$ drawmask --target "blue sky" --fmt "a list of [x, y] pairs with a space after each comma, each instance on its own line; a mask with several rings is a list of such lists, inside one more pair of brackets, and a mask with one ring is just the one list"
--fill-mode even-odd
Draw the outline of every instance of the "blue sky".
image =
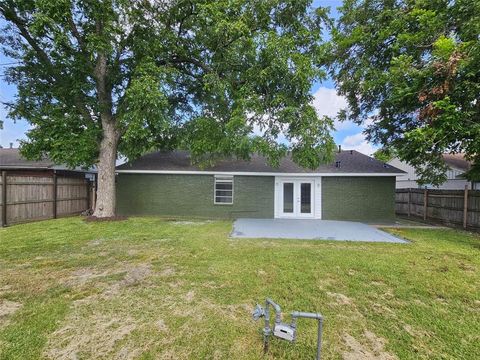
[[[0, 119], [4, 121], [4, 127], [0, 135], [0, 145], [4, 147], [9, 147], [12, 142], [14, 147], [18, 147], [18, 140], [27, 138], [25, 134], [29, 127], [27, 121], [18, 121], [15, 123], [11, 120], [7, 118], [7, 111], [3, 103], [10, 101], [14, 98], [16, 91], [15, 86], [7, 84], [3, 78], [4, 65], [0, 65], [0, 97]], [[346, 102], [343, 98], [336, 95], [334, 84], [332, 80], [328, 80], [321, 83], [315, 83], [312, 88], [312, 93], [314, 97], [314, 105], [320, 115], [335, 115], [337, 111], [346, 106]], [[341, 145], [345, 149], [354, 149], [369, 155], [375, 150], [374, 146], [366, 141], [362, 132], [362, 128], [350, 122], [344, 123], [336, 123], [336, 130], [333, 134], [336, 143]], [[329, 6], [333, 17], [337, 16], [336, 8], [341, 5], [342, 0], [332, 0], [320, 1], [314, 1], [314, 5]], [[5, 64], [13, 61], [7, 58], [2, 54], [0, 54], [0, 64]]]

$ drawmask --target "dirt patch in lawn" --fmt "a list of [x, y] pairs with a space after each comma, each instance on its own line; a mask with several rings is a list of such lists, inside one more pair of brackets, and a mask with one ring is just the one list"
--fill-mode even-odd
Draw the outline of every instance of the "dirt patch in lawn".
[[171, 276], [175, 274], [176, 272], [174, 268], [170, 267], [166, 267], [158, 274], [161, 276]]
[[147, 263], [135, 264], [128, 264], [122, 263], [121, 265], [111, 270], [103, 271], [93, 268], [82, 268], [72, 272], [70, 277], [66, 281], [67, 285], [82, 285], [90, 281], [94, 281], [109, 276], [125, 273], [124, 278], [119, 283], [123, 286], [135, 285], [147, 277], [151, 274], [151, 265]]
[[342, 357], [345, 360], [357, 360], [361, 359], [366, 360], [394, 360], [398, 358], [384, 350], [386, 340], [378, 337], [373, 333], [369, 331], [365, 331], [363, 335], [366, 341], [363, 344], [349, 334], [343, 334], [343, 342], [348, 346], [348, 351], [343, 352]]
[[[106, 299], [110, 299], [118, 295], [122, 288], [136, 286], [143, 283], [152, 273], [152, 268], [149, 263], [133, 264], [123, 264], [116, 269], [109, 271], [102, 271], [104, 272], [89, 268], [80, 269], [76, 271], [66, 280], [66, 284], [70, 286], [81, 286], [91, 282], [96, 282], [95, 286], [100, 290], [100, 293], [94, 294], [84, 298], [75, 301], [74, 304], [76, 305], [93, 302], [101, 298]], [[106, 277], [113, 276], [121, 276], [123, 273], [123, 277], [121, 279], [113, 281]]]
[[191, 303], [193, 300], [195, 296], [195, 292], [192, 290], [188, 292], [185, 296], [185, 300], [187, 303]]
[[431, 333], [425, 330], [418, 327], [413, 326], [409, 324], [404, 324], [403, 327], [404, 330], [411, 336], [417, 339], [424, 338], [428, 338], [433, 336]]
[[175, 225], [184, 226], [197, 226], [204, 225], [214, 222], [210, 220], [200, 221], [182, 221], [170, 220], [171, 224]]
[[157, 329], [162, 332], [164, 332], [168, 330], [168, 328], [163, 319], [159, 319], [155, 324]]
[[95, 239], [88, 242], [89, 247], [90, 246], [96, 246], [101, 245], [104, 241], [101, 239]]
[[22, 305], [23, 304], [17, 302], [11, 301], [4, 299], [0, 299], [0, 320], [2, 320], [6, 317], [11, 315], [17, 311]]
[[140, 264], [135, 266], [128, 269], [126, 274], [123, 280], [119, 282], [120, 286], [131, 286], [136, 285], [141, 282], [149, 276], [151, 275], [151, 264]]
[[128, 217], [124, 216], [103, 217], [90, 216], [85, 217], [85, 219], [86, 222], [104, 222], [119, 221], [123, 221], [128, 219]]
[[71, 273], [70, 277], [66, 279], [65, 284], [71, 286], [81, 286], [92, 280], [103, 277], [111, 275], [111, 273], [107, 271], [102, 272], [93, 268], [81, 268]]
[[226, 283], [219, 284], [214, 281], [208, 281], [206, 282], [201, 284], [202, 287], [210, 289], [219, 289], [224, 288], [229, 285]]
[[122, 272], [126, 272], [125, 276], [120, 280], [112, 283], [107, 286], [102, 293], [100, 297], [107, 299], [113, 298], [119, 294], [122, 288], [136, 286], [144, 282], [144, 280], [150, 276], [152, 272], [150, 264], [139, 264], [134, 266], [125, 268]]
[[340, 293], [336, 293], [328, 292], [327, 293], [328, 296], [333, 298], [336, 302], [335, 303], [339, 305], [351, 305], [353, 304], [352, 300], [345, 295]]
[[391, 316], [395, 317], [396, 316], [394, 311], [387, 306], [383, 304], [377, 303], [373, 303], [372, 306], [372, 310], [377, 313]]
[[142, 283], [145, 279], [151, 275], [151, 264], [140, 264], [139, 265], [128, 267], [118, 273], [127, 272], [122, 279], [117, 281], [109, 284], [100, 295], [100, 297], [106, 299], [110, 299], [116, 296], [120, 293], [121, 289], [127, 287], [136, 286]]
[[109, 271], [101, 271], [89, 268], [81, 269], [75, 272], [73, 278], [80, 277], [82, 283], [89, 281], [88, 288], [93, 287], [96, 292], [88, 296], [73, 302], [74, 307], [60, 329], [51, 334], [45, 352], [45, 357], [55, 359], [103, 358], [122, 359], [136, 359], [144, 350], [135, 338], [134, 331], [141, 331], [146, 327], [150, 326], [160, 332], [166, 332], [168, 328], [163, 320], [159, 320], [155, 323], [142, 321], [131, 316], [123, 310], [105, 312], [101, 310], [103, 305], [113, 301], [118, 305], [118, 299], [124, 295], [124, 289], [128, 289], [145, 284], [147, 278], [153, 274], [151, 263], [139, 263], [135, 264], [122, 262]]
[[138, 324], [132, 318], [116, 318], [101, 314], [93, 314], [87, 319], [77, 316], [70, 318], [67, 325], [51, 334], [45, 353], [46, 357], [53, 359], [69, 360], [81, 357], [88, 357], [101, 358], [106, 357], [126, 359], [132, 359], [138, 356], [140, 351], [139, 349], [131, 348], [125, 345], [119, 348], [118, 343], [123, 341], [137, 328]]

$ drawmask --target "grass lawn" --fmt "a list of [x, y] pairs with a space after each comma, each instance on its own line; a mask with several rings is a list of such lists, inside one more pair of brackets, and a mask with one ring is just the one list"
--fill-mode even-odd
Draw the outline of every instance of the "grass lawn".
[[[320, 312], [325, 316], [323, 359], [393, 358], [480, 359], [480, 236], [456, 230], [404, 229], [391, 231], [410, 240], [411, 244], [353, 243], [329, 241], [266, 240], [228, 239], [232, 222], [224, 221], [205, 222], [171, 221], [155, 218], [132, 218], [126, 221], [110, 223], [85, 223], [78, 217], [14, 226], [0, 230], [0, 359], [56, 358], [61, 359], [105, 358], [126, 359], [262, 359], [261, 322], [253, 322], [251, 315], [254, 305], [268, 296], [277, 301], [286, 313], [294, 310]], [[297, 344], [272, 339], [269, 359], [312, 359], [315, 353], [316, 322], [300, 319]]]

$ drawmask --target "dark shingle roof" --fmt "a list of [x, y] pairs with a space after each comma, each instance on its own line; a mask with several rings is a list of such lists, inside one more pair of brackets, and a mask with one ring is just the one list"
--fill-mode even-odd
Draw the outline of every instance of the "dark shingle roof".
[[49, 158], [45, 158], [41, 160], [35, 161], [25, 159], [20, 153], [19, 148], [0, 148], [0, 168], [3, 169], [35, 170], [42, 170], [49, 169], [56, 170], [81, 172], [92, 173], [96, 172], [96, 169], [94, 167], [87, 170], [83, 169], [79, 167], [72, 169], [65, 165], [56, 164], [51, 160]]
[[[213, 167], [202, 169], [196, 165], [192, 165], [189, 153], [185, 151], [160, 151], [147, 154], [130, 163], [123, 164], [117, 167], [117, 170], [134, 170], [169, 171], [199, 171], [222, 172], [288, 173], [385, 173], [403, 174], [403, 171], [372, 158], [356, 151], [344, 150], [335, 154], [335, 160], [329, 164], [321, 165], [316, 169], [312, 170], [303, 168], [294, 163], [290, 157], [286, 157], [281, 160], [279, 167], [271, 167], [263, 156], [257, 155], [253, 155], [249, 161], [234, 159], [222, 160], [216, 163]], [[336, 166], [336, 161], [340, 161], [340, 167]]]
[[46, 159], [35, 161], [28, 160], [21, 156], [19, 149], [15, 148], [9, 148], [5, 149], [1, 148], [0, 151], [0, 168], [13, 168], [36, 169], [46, 169], [51, 168], [55, 165], [50, 159]]

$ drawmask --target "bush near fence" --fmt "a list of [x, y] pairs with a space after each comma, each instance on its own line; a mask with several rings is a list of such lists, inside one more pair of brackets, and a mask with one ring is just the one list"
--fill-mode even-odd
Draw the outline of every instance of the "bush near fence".
[[397, 215], [420, 218], [426, 221], [440, 222], [446, 225], [457, 226], [461, 226], [467, 229], [480, 231], [480, 190], [447, 190], [425, 189], [411, 189], [397, 189], [395, 198], [396, 200], [395, 210]]
[[77, 214], [89, 209], [93, 195], [92, 188], [83, 173], [63, 172], [56, 173], [52, 171], [10, 171], [3, 171], [0, 180], [0, 204], [1, 216], [0, 222], [3, 226], [38, 220], [49, 219]]

